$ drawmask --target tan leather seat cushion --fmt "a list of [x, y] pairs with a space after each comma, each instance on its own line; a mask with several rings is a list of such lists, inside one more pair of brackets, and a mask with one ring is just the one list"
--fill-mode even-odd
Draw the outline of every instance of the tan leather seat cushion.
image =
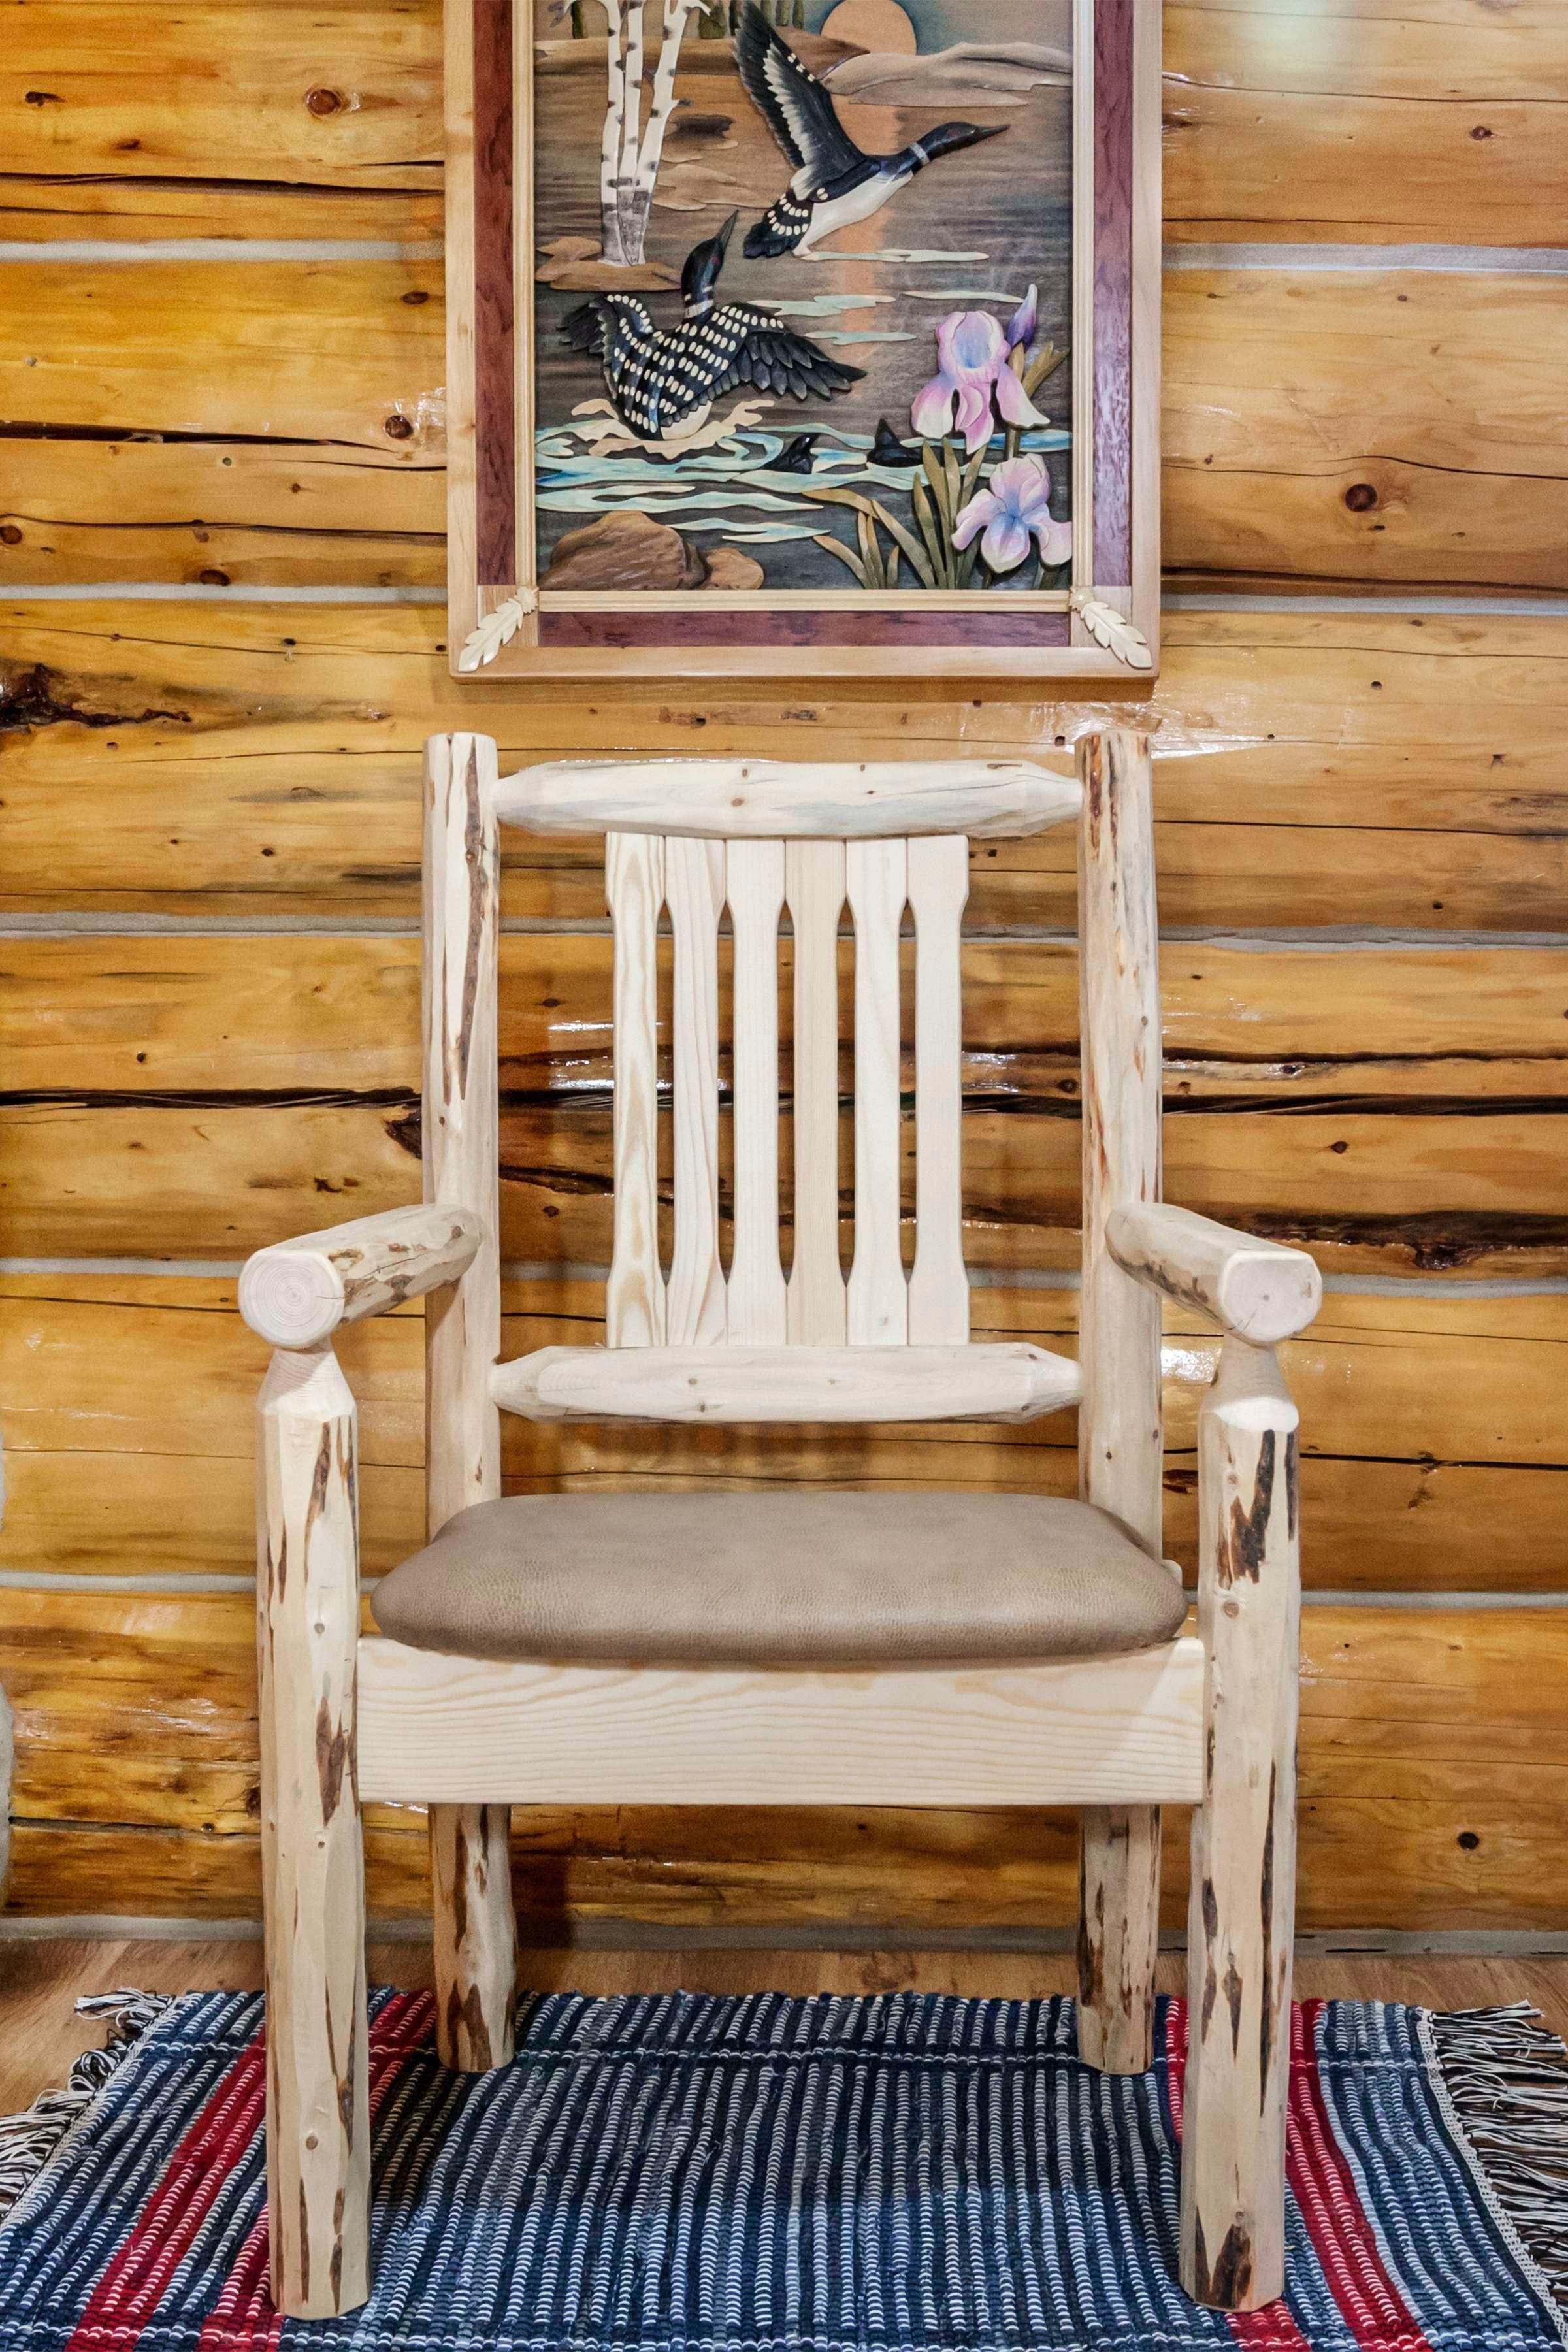
[[489, 1659], [838, 1664], [1100, 1654], [1144, 1647], [1173, 1637], [1185, 1613], [1179, 1578], [1137, 1548], [1107, 1515], [1077, 1501], [1012, 1495], [791, 1492], [522, 1496], [469, 1507], [378, 1586], [374, 1607], [383, 1633], [408, 1645]]

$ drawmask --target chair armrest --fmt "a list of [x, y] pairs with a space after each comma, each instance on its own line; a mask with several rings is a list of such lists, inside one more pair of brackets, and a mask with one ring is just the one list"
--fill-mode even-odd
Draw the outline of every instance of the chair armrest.
[[1107, 1244], [1117, 1264], [1132, 1277], [1209, 1316], [1226, 1330], [1255, 1346], [1269, 1346], [1303, 1329], [1316, 1316], [1321, 1302], [1321, 1276], [1309, 1253], [1252, 1237], [1190, 1211], [1166, 1204], [1147, 1203], [1113, 1210], [1107, 1223]]
[[425, 1204], [383, 1213], [264, 1248], [249, 1257], [240, 1276], [239, 1309], [249, 1327], [276, 1348], [308, 1349], [324, 1342], [341, 1323], [376, 1314], [459, 1277], [471, 1263], [484, 1237], [484, 1222], [476, 1213], [458, 1207]]

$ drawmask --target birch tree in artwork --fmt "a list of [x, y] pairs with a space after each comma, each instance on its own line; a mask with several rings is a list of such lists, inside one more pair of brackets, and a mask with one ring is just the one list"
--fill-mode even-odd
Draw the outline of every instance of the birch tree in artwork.
[[[680, 48], [692, 16], [715, 11], [715, 0], [663, 0], [660, 44], [646, 130], [642, 122], [642, 87], [645, 66], [645, 0], [600, 0], [607, 25], [607, 95], [601, 153], [602, 257], [615, 266], [637, 266], [644, 261], [646, 232], [668, 126], [676, 106], [674, 85]], [[575, 31], [581, 10], [564, 0], [555, 12], [558, 20], [570, 15]]]

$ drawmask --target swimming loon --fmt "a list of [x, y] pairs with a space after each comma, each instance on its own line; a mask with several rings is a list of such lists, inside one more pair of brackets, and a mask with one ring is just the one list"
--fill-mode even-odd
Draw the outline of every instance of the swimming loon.
[[747, 234], [742, 250], [749, 258], [769, 257], [793, 251], [806, 256], [816, 240], [874, 215], [925, 165], [948, 153], [994, 137], [1006, 125], [983, 128], [963, 121], [942, 123], [893, 155], [867, 155], [845, 133], [829, 92], [767, 22], [752, 0], [748, 0], [733, 46], [741, 79], [795, 170], [788, 188]]
[[628, 296], [596, 293], [562, 320], [562, 332], [574, 348], [601, 358], [606, 389], [618, 417], [639, 439], [658, 441], [700, 425], [715, 398], [744, 383], [804, 401], [814, 394], [825, 400], [845, 393], [865, 372], [831, 358], [816, 344], [787, 329], [774, 310], [744, 302], [717, 303], [714, 290], [739, 214], [732, 213], [715, 236], [691, 248], [681, 273], [682, 319], [672, 328], [658, 330], [642, 301]]

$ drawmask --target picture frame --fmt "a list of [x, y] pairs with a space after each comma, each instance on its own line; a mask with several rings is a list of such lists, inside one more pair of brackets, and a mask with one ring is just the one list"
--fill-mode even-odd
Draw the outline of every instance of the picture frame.
[[[446, 0], [446, 33], [449, 656], [453, 674], [487, 678], [921, 677], [1091, 681], [1096, 693], [1144, 688], [1156, 674], [1159, 656], [1160, 0], [1053, 0], [1070, 20], [1070, 155], [1057, 157], [1051, 253], [1068, 253], [1054, 296], [1067, 329], [1064, 361], [1054, 340], [1045, 347], [1062, 380], [1043, 393], [1061, 409], [1056, 431], [1009, 431], [1000, 404], [1005, 381], [984, 419], [992, 434], [980, 451], [956, 429], [923, 439], [901, 409], [902, 440], [884, 446], [913, 478], [902, 499], [884, 486], [900, 477], [875, 470], [889, 425], [879, 417], [877, 449], [867, 454], [859, 433], [858, 488], [835, 495], [823, 469], [842, 479], [856, 436], [836, 430], [840, 413], [865, 425], [847, 393], [841, 405], [810, 400], [801, 417], [822, 429], [795, 437], [808, 445], [805, 480], [762, 482], [758, 451], [776, 450], [789, 429], [788, 403], [741, 399], [752, 386], [733, 377], [699, 442], [679, 441], [688, 486], [695, 478], [686, 450], [701, 448], [703, 490], [665, 501], [674, 520], [656, 524], [642, 506], [658, 506], [679, 469], [667, 463], [671, 445], [648, 440], [647, 416], [627, 407], [626, 383], [649, 380], [641, 352], [614, 375], [623, 355], [620, 320], [630, 318], [634, 337], [652, 325], [660, 353], [676, 347], [663, 322], [684, 326], [688, 341], [662, 380], [667, 387], [710, 355], [705, 330], [776, 305], [776, 289], [791, 291], [786, 311], [807, 314], [812, 387], [862, 373], [874, 383], [875, 343], [930, 347], [937, 372], [926, 393], [938, 394], [953, 372], [942, 355], [944, 325], [950, 344], [1034, 330], [1036, 285], [1007, 323], [1005, 306], [1021, 288], [952, 289], [954, 308], [943, 321], [931, 314], [948, 292], [930, 278], [1024, 277], [1032, 254], [1030, 222], [1046, 236], [1046, 199], [1036, 201], [1031, 171], [1046, 171], [1047, 143], [1013, 140], [1001, 195], [992, 195], [991, 226], [1005, 204], [1004, 230], [1026, 258], [1017, 268], [963, 238], [964, 186], [976, 184], [979, 159], [958, 159], [929, 175], [942, 207], [935, 216], [959, 228], [950, 263], [942, 251], [889, 245], [865, 251], [868, 236], [896, 236], [903, 222], [919, 219], [902, 188], [868, 228], [825, 234], [823, 253], [792, 254], [762, 278], [763, 291], [704, 314], [679, 289], [673, 239], [690, 240], [693, 262], [704, 238], [718, 237], [722, 279], [708, 300], [723, 306], [735, 273], [716, 215], [731, 193], [746, 196], [735, 213], [748, 218], [800, 184], [781, 154], [769, 182], [767, 124], [752, 121], [738, 65], [742, 5], [776, 26], [789, 62], [769, 42], [763, 68], [783, 84], [795, 69], [825, 54], [824, 39], [801, 31], [808, 10], [820, 16], [825, 0], [650, 0], [651, 32], [628, 50], [627, 21], [638, 0]], [[619, 42], [622, 115], [605, 114], [605, 157], [633, 112], [646, 146], [651, 131], [723, 129], [706, 152], [734, 150], [736, 117], [750, 143], [741, 160], [747, 184], [726, 184], [722, 171], [681, 160], [670, 180], [678, 210], [644, 212], [652, 255], [660, 237], [665, 261], [611, 269], [608, 245], [558, 236], [557, 195], [586, 142], [582, 127], [588, 99], [582, 69], [596, 69], [615, 90]], [[900, 83], [886, 58], [869, 58], [897, 102], [868, 112], [877, 89], [859, 106], [844, 100], [840, 122], [920, 121], [938, 111], [952, 88], [971, 89], [979, 71], [1025, 79], [1012, 54], [1042, 55], [1035, 44], [998, 45], [999, 67], [983, 44], [970, 44], [954, 69], [957, 48], [908, 58], [911, 80]], [[835, 263], [848, 246], [858, 286], [891, 284], [894, 291], [857, 294], [856, 302], [898, 303], [889, 313], [856, 310], [852, 322], [889, 315], [901, 322], [898, 331], [820, 332], [816, 322], [852, 298], [810, 290], [835, 282], [833, 270], [803, 268], [802, 260]], [[944, 124], [943, 135], [965, 131], [975, 142], [993, 135], [984, 110], [1016, 116], [1022, 102], [986, 95], [970, 104], [984, 126]], [[710, 37], [679, 50], [688, 20], [717, 9], [728, 16], [721, 57]], [[712, 477], [727, 465], [722, 496], [731, 499], [722, 561], [713, 562]], [[910, 0], [911, 17], [923, 6], [950, 10], [1017, 7], [1021, 0]], [[1007, 486], [1023, 473], [1028, 498], [1043, 479], [1066, 516], [1047, 516], [1043, 495], [1032, 507]], [[762, 572], [813, 566], [834, 577], [774, 587]], [[767, 347], [799, 352], [794, 316], [773, 324]], [[635, 510], [636, 544], [619, 524], [606, 530], [607, 500]], [[599, 301], [596, 291], [625, 278], [633, 289], [630, 303]], [[574, 27], [558, 42], [540, 37], [545, 10]], [[837, 64], [806, 94], [819, 109], [844, 68]], [[544, 512], [571, 500], [588, 500], [596, 532], [581, 517]], [[1004, 566], [1021, 537], [1029, 557], [1013, 571], [993, 569], [994, 541]], [[1006, 353], [1017, 376], [1043, 346], [1035, 342]], [[567, 524], [576, 530], [563, 562], [559, 535], [542, 569], [541, 549]], [[759, 423], [738, 440], [721, 432], [727, 415]], [[551, 470], [547, 457], [571, 434], [572, 464]], [[584, 454], [588, 436], [603, 429], [605, 456], [590, 465]], [[650, 55], [671, 33], [675, 32], [674, 71]], [[993, 491], [1001, 450], [1023, 462]], [[619, 478], [652, 483], [646, 498], [613, 487]], [[744, 446], [752, 479], [742, 483], [731, 453]], [[588, 13], [610, 27], [602, 40], [581, 31]], [[998, 531], [976, 540], [983, 510], [998, 518]], [[899, 0], [855, 0], [855, 6], [894, 10]], [[935, 68], [929, 100], [914, 68]], [[899, 159], [879, 154], [860, 159], [888, 172]], [[747, 35], [754, 58], [765, 46], [755, 25]], [[598, 398], [563, 404], [569, 394], [598, 391]], [[896, 355], [907, 377], [917, 351]], [[583, 488], [580, 477], [597, 472], [607, 478]], [[653, 167], [670, 174], [670, 147]], [[1024, 406], [1040, 425], [1048, 420], [1028, 399]], [[605, 221], [613, 236], [605, 161]], [[715, 110], [706, 93], [717, 88], [725, 103]], [[782, 145], [791, 133], [781, 119], [774, 134]], [[957, 552], [968, 532], [968, 567]], [[773, 212], [745, 239], [764, 234]], [[564, 131], [566, 100], [577, 110]], [[1050, 120], [1063, 121], [1065, 96]], [[562, 369], [576, 370], [561, 390]], [[906, 319], [918, 301], [931, 307]]]

